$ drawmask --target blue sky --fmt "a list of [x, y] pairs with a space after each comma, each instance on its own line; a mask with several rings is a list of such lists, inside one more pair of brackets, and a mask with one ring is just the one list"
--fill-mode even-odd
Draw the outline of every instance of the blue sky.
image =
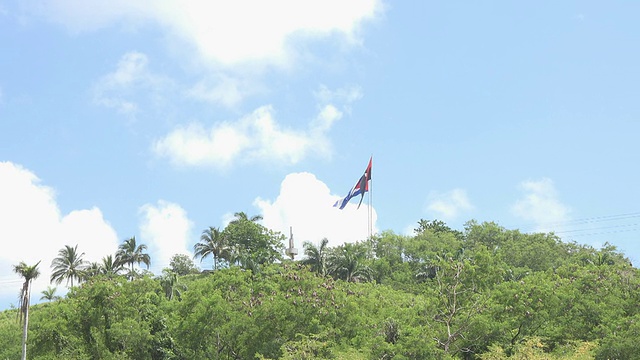
[[637, 244], [640, 203], [638, 160], [640, 125], [640, 27], [637, 20], [639, 2], [547, 1], [528, 4], [508, 2], [478, 3], [363, 0], [349, 1], [240, 1], [230, 2], [192, 1], [0, 1], [0, 243], [0, 308], [16, 302], [20, 281], [10, 270], [18, 261], [41, 262], [42, 277], [34, 286], [34, 300], [48, 284], [50, 262], [64, 245], [77, 245], [87, 260], [97, 261], [132, 235], [150, 247], [152, 271], [159, 273], [173, 253], [189, 253], [207, 226], [224, 227], [234, 212], [264, 215], [263, 225], [286, 234], [292, 225], [296, 241], [329, 239], [331, 246], [367, 237], [367, 211], [354, 202], [342, 212], [330, 206], [352, 188], [373, 155], [373, 229], [409, 234], [419, 219], [439, 219], [460, 230], [468, 220], [493, 221], [507, 228], [528, 231], [554, 231], [564, 239], [599, 247], [607, 241], [619, 247], [637, 266], [640, 256]]

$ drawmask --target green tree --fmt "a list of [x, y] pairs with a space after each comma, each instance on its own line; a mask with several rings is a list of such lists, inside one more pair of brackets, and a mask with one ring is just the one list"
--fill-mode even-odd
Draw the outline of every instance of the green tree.
[[112, 255], [108, 255], [103, 257], [100, 265], [99, 266], [99, 270], [100, 274], [108, 276], [108, 277], [120, 275], [120, 274], [124, 269], [124, 264], [119, 261], [117, 257], [115, 259]]
[[169, 269], [173, 272], [181, 276], [198, 273], [199, 271], [189, 256], [184, 254], [176, 254], [171, 257], [169, 265]]
[[415, 265], [417, 270], [423, 264], [428, 263], [432, 260], [437, 258], [456, 257], [465, 251], [465, 242], [454, 233], [447, 231], [443, 231], [427, 228], [414, 236], [406, 240], [404, 246], [404, 256], [406, 260]]
[[233, 214], [235, 219], [231, 221], [232, 222], [230, 223], [247, 221], [256, 223], [264, 218], [263, 217], [263, 216], [258, 214], [250, 217], [244, 212], [237, 212]]
[[[69, 312], [62, 314], [66, 327], [65, 332], [43, 333], [40, 340], [50, 348], [49, 355], [42, 358], [118, 359], [177, 359], [173, 350], [172, 339], [168, 331], [165, 319], [167, 315], [162, 313], [166, 300], [158, 280], [148, 277], [128, 281], [123, 277], [96, 277], [87, 282], [84, 286], [72, 289], [66, 300], [53, 305], [68, 305]], [[167, 307], [168, 313], [172, 309]], [[55, 310], [52, 314], [56, 316]]]
[[361, 281], [367, 281], [371, 279], [372, 271], [370, 267], [365, 264], [366, 258], [366, 251], [362, 244], [355, 244], [347, 243], [334, 249], [330, 258], [330, 273], [336, 278], [344, 280], [348, 282]]
[[519, 343], [525, 339], [537, 336], [550, 335], [544, 332], [545, 328], [553, 319], [562, 308], [556, 293], [564, 290], [555, 282], [556, 276], [543, 272], [537, 272], [526, 276], [516, 281], [505, 281], [493, 287], [491, 297], [486, 314], [488, 322], [493, 325], [483, 332], [488, 335], [488, 342], [493, 343], [500, 343], [505, 349], [512, 350]]
[[496, 266], [495, 260], [486, 248], [481, 248], [475, 251], [464, 251], [444, 252], [451, 255], [441, 256], [437, 255], [431, 261], [435, 271], [434, 277], [426, 281], [427, 286], [423, 293], [431, 299], [432, 313], [429, 320], [435, 332], [434, 339], [445, 354], [453, 356], [461, 356], [482, 351], [486, 346], [483, 341], [487, 338], [491, 320], [486, 321], [481, 315], [488, 307], [491, 290], [501, 279], [502, 272]]
[[[29, 357], [36, 359], [298, 359], [310, 358], [355, 359], [594, 359], [634, 359], [639, 350], [637, 339], [640, 333], [640, 272], [609, 244], [600, 250], [584, 245], [562, 242], [552, 234], [527, 234], [504, 229], [492, 223], [468, 223], [464, 236], [458, 237], [439, 223], [426, 225], [412, 237], [385, 232], [365, 241], [333, 248], [324, 246], [328, 276], [318, 276], [314, 267], [288, 261], [261, 264], [260, 246], [269, 246], [272, 234], [245, 215], [224, 231], [234, 235], [242, 266], [228, 266], [205, 276], [181, 276], [167, 267], [159, 277], [145, 276], [129, 281], [123, 276], [94, 276], [71, 288], [63, 299], [29, 309]], [[16, 322], [17, 308], [0, 313], [0, 359], [20, 358], [22, 323]], [[359, 274], [366, 266], [374, 270], [374, 281], [365, 281], [369, 273]], [[106, 258], [95, 269], [105, 268]]]
[[183, 291], [187, 290], [187, 286], [181, 283], [180, 282], [179, 274], [169, 269], [163, 269], [163, 274], [160, 278], [160, 284], [164, 291], [166, 298], [171, 301], [175, 298], [180, 299], [181, 295]]
[[72, 288], [74, 285], [74, 279], [80, 281], [83, 277], [83, 271], [85, 267], [85, 263], [83, 259], [84, 253], [78, 253], [77, 246], [73, 247], [65, 244], [65, 247], [59, 251], [58, 256], [52, 261], [51, 266], [53, 271], [49, 280], [53, 283], [60, 284], [63, 280], [67, 280], [67, 285], [71, 284]]
[[56, 300], [60, 298], [59, 296], [55, 295], [57, 289], [58, 288], [49, 286], [46, 290], [41, 291], [42, 296], [39, 300], [44, 300], [51, 301]]
[[118, 256], [108, 255], [102, 258], [100, 262], [92, 262], [87, 265], [84, 270], [82, 275], [82, 279], [86, 281], [91, 278], [96, 276], [103, 275], [107, 277], [112, 277], [121, 275], [122, 272], [126, 270], [125, 265], [119, 258]]
[[213, 260], [213, 270], [218, 270], [221, 260], [229, 257], [229, 249], [227, 240], [224, 233], [218, 228], [214, 227], [210, 227], [207, 229], [203, 230], [200, 241], [194, 245], [194, 257], [199, 257], [201, 261], [208, 256], [212, 256]]
[[374, 255], [374, 259], [370, 265], [374, 273], [374, 279], [379, 283], [385, 283], [398, 288], [412, 287], [416, 279], [405, 257], [406, 249], [406, 244], [411, 237], [395, 234], [391, 231], [385, 231], [372, 237], [370, 241]]
[[318, 246], [316, 246], [310, 242], [304, 242], [303, 246], [304, 250], [305, 257], [301, 262], [306, 265], [310, 266], [311, 270], [317, 273], [322, 276], [325, 276], [327, 273], [327, 262], [328, 240], [327, 238], [323, 238]]
[[24, 280], [24, 282], [20, 294], [19, 306], [20, 308], [18, 312], [20, 320], [23, 326], [22, 345], [22, 360], [26, 360], [27, 356], [27, 340], [29, 317], [31, 282], [37, 278], [40, 274], [38, 267], [40, 263], [40, 261], [34, 265], [30, 266], [21, 261], [18, 265], [14, 265], [13, 269], [15, 273], [19, 274]]
[[[565, 344], [556, 348], [553, 352], [549, 352], [549, 345], [544, 343], [539, 337], [528, 337], [521, 342], [515, 345], [511, 351], [505, 351], [502, 347], [495, 345], [490, 347], [488, 351], [478, 356], [482, 360], [582, 360], [590, 360], [594, 359], [593, 351], [597, 343], [589, 342], [581, 342]], [[602, 359], [630, 359], [634, 357], [617, 357], [608, 357]]]
[[632, 317], [626, 317], [617, 321], [617, 325], [618, 331], [614, 332], [601, 340], [601, 346], [598, 350], [595, 359], [599, 360], [614, 359], [630, 359], [637, 358], [638, 354], [640, 354], [640, 343], [637, 341], [640, 336], [640, 315], [637, 314]]
[[229, 223], [223, 232], [223, 236], [228, 242], [231, 254], [229, 258], [230, 262], [238, 264], [247, 269], [257, 270], [262, 265], [269, 264], [282, 259], [284, 248], [283, 242], [285, 238], [281, 233], [272, 231], [256, 222], [263, 218], [258, 215], [249, 218], [244, 212], [235, 213], [235, 219]]
[[118, 250], [116, 253], [116, 262], [124, 264], [128, 264], [130, 267], [130, 278], [133, 278], [133, 271], [134, 273], [133, 265], [143, 263], [149, 268], [151, 262], [149, 254], [146, 253], [147, 247], [145, 244], [137, 244], [135, 236], [126, 240], [120, 245]]
[[427, 220], [422, 219], [418, 221], [418, 227], [413, 231], [417, 234], [420, 234], [426, 231], [430, 231], [434, 233], [448, 233], [453, 235], [459, 239], [464, 239], [464, 234], [460, 231], [452, 229], [448, 226], [447, 226], [445, 222], [438, 220], [427, 221]]
[[281, 350], [283, 355], [280, 359], [287, 360], [303, 360], [326, 359], [332, 359], [336, 357], [331, 351], [328, 342], [317, 335], [313, 336], [308, 336], [298, 333], [295, 340], [290, 340], [283, 345]]
[[101, 274], [101, 265], [97, 262], [94, 261], [87, 264], [84, 268], [82, 272], [81, 277], [82, 281], [87, 281], [91, 278], [95, 276], [97, 276]]
[[15, 309], [10, 310], [2, 311], [0, 313], [0, 359], [21, 359], [21, 345], [22, 325], [15, 321]]

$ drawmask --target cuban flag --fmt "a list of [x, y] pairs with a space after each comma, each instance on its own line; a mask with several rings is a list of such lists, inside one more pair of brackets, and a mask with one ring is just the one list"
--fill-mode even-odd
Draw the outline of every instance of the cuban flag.
[[337, 201], [333, 206], [340, 209], [344, 209], [349, 201], [353, 198], [359, 195], [361, 196], [360, 201], [357, 208], [359, 208], [366, 192], [369, 191], [369, 180], [371, 180], [372, 159], [371, 157], [368, 165], [364, 173], [358, 181], [345, 197]]

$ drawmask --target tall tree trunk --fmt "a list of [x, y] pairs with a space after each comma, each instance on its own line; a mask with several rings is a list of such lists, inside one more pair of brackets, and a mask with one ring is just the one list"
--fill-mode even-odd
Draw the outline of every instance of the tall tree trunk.
[[22, 343], [22, 360], [27, 360], [27, 340], [28, 326], [29, 314], [30, 286], [28, 285], [25, 297], [23, 300], [26, 304], [24, 316], [23, 328]]
[[28, 313], [28, 309], [26, 310], [23, 328], [22, 343], [22, 360], [26, 360], [28, 358], [26, 357], [27, 351], [27, 340], [28, 324], [28, 320], [29, 316]]

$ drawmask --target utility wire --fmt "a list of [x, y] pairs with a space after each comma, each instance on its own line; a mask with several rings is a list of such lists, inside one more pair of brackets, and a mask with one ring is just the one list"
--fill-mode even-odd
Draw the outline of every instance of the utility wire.
[[[630, 224], [616, 225], [611, 226], [599, 227], [591, 228], [577, 229], [560, 231], [556, 231], [553, 233], [558, 234], [562, 234], [580, 232], [584, 231], [601, 230], [629, 227], [633, 226], [637, 226], [640, 224], [636, 223], [635, 223]], [[632, 230], [625, 230], [628, 231], [634, 231]], [[585, 234], [580, 234], [583, 235], [587, 235]]]
[[[542, 228], [551, 229], [564, 228], [581, 225], [592, 224], [596, 224], [605, 222], [609, 222], [626, 220], [640, 218], [640, 212], [630, 213], [622, 214], [601, 216], [586, 218], [563, 221], [555, 222], [533, 224], [533, 223], [526, 224], [525, 226], [519, 227], [521, 231], [526, 232], [535, 231], [536, 228]], [[560, 229], [553, 231], [557, 234], [573, 231], [581, 231], [581, 229], [564, 230]]]
[[612, 231], [598, 232], [594, 233], [580, 234], [572, 235], [571, 237], [589, 236], [598, 235], [610, 234], [621, 233], [637, 231], [640, 231], [640, 228], [633, 228], [635, 229], [620, 230]]

